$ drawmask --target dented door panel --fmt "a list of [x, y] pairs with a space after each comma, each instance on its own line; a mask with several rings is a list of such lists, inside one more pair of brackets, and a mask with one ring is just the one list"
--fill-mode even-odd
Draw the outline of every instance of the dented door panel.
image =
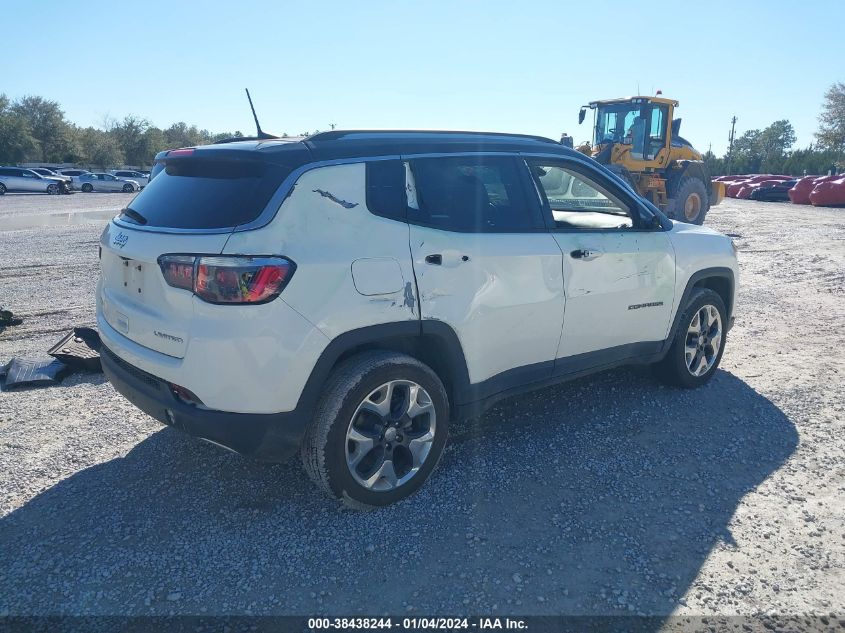
[[[563, 273], [566, 296], [563, 331], [558, 354], [559, 358], [641, 342], [662, 341], [666, 335], [674, 299], [675, 274], [674, 251], [665, 232], [627, 231], [593, 232], [589, 231], [555, 232], [554, 237], [563, 252]], [[583, 257], [585, 251], [589, 251], [589, 257]]]

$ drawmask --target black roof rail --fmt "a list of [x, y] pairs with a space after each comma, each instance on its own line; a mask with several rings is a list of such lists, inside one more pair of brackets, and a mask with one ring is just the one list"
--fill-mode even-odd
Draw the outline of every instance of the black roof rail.
[[510, 138], [530, 140], [558, 145], [558, 141], [545, 137], [534, 135], [498, 132], [467, 131], [451, 130], [415, 130], [395, 129], [385, 130], [362, 129], [358, 130], [352, 129], [350, 130], [334, 130], [322, 132], [306, 137], [305, 141], [318, 141], [339, 140], [349, 135], [368, 135], [377, 136], [395, 134], [445, 135], [491, 137]]
[[270, 140], [279, 139], [283, 137], [273, 136], [266, 133], [265, 132], [264, 136], [252, 136], [230, 137], [218, 140], [212, 144], [223, 144], [242, 141]]

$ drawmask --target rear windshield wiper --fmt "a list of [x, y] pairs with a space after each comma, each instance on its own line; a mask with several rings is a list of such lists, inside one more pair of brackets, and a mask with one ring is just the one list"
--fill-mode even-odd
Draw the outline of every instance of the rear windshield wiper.
[[121, 210], [121, 216], [126, 216], [131, 219], [138, 224], [143, 225], [147, 224], [148, 220], [142, 215], [136, 211], [130, 208], [125, 208]]

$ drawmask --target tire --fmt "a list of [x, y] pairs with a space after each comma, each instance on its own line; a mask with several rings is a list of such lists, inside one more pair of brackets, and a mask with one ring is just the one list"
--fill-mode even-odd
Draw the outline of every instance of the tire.
[[[408, 355], [384, 351], [373, 351], [359, 354], [341, 363], [329, 377], [301, 447], [302, 463], [310, 478], [326, 493], [357, 509], [364, 509], [392, 504], [416, 492], [428, 478], [441, 457], [448, 435], [449, 409], [448, 397], [441, 381], [429, 367]], [[386, 418], [374, 410], [382, 404], [388, 409]], [[412, 384], [422, 390], [412, 392]], [[413, 407], [418, 413], [408, 416]]]
[[50, 195], [58, 195], [60, 192], [59, 186], [56, 184], [51, 184], [47, 186], [46, 192]]
[[122, 191], [125, 193], [130, 193], [134, 191], [134, 187], [130, 184], [129, 185], [128, 183], [123, 186]]
[[[718, 367], [725, 347], [727, 319], [725, 306], [723, 300], [715, 291], [705, 288], [695, 288], [678, 322], [678, 327], [669, 350], [664, 358], [653, 366], [655, 374], [662, 382], [676, 387], [693, 388], [703, 385], [710, 380]], [[718, 349], [714, 350], [713, 343], [716, 339], [712, 321], [708, 326], [708, 336], [702, 341], [700, 336], [695, 336], [696, 320], [699, 326], [703, 325], [704, 318], [712, 319], [716, 316], [713, 311], [718, 314]], [[694, 349], [695, 353], [688, 364], [689, 352]], [[706, 362], [706, 369], [702, 366], [702, 362]]]
[[674, 195], [667, 206], [667, 214], [670, 218], [693, 224], [702, 225], [709, 208], [709, 196], [704, 182], [696, 177], [688, 176], [681, 179]]
[[81, 186], [81, 191], [87, 193], [89, 193], [93, 191], [93, 187], [90, 183], [86, 183]]
[[0, 195], [4, 195], [5, 194], [7, 190], [6, 186], [2, 183], [0, 183]]

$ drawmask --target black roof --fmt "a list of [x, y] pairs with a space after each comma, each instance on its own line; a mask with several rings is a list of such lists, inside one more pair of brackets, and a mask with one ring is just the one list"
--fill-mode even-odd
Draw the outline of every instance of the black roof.
[[335, 130], [314, 135], [303, 140], [303, 144], [307, 146], [317, 160], [323, 160], [348, 157], [469, 151], [552, 151], [562, 147], [558, 142], [543, 137], [526, 135], [481, 132], [447, 131], [392, 130], [388, 131], [368, 130]]
[[[565, 155], [579, 155], [574, 151], [551, 139], [538, 136], [489, 132], [398, 130], [335, 130], [301, 138], [259, 139], [244, 139], [221, 144], [201, 146], [195, 149], [202, 152], [210, 151], [241, 154], [245, 151], [258, 151], [264, 159], [287, 164], [370, 156], [464, 152], [535, 152]], [[163, 153], [156, 158], [163, 158], [167, 153]]]

